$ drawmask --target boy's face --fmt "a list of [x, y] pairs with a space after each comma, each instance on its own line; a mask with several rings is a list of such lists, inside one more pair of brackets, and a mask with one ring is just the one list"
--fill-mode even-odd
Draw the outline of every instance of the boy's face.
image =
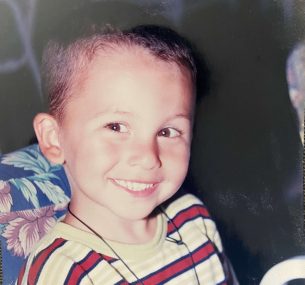
[[98, 55], [90, 66], [86, 79], [66, 107], [64, 120], [59, 129], [60, 145], [63, 151], [66, 163], [65, 167], [72, 190], [72, 201], [74, 209], [79, 213], [87, 213], [83, 217], [93, 217], [98, 213], [104, 212], [117, 217], [131, 220], [144, 219], [159, 205], [170, 197], [178, 190], [186, 175], [189, 161], [192, 127], [193, 97], [192, 83], [188, 72], [182, 72], [176, 64], [169, 64], [156, 59], [140, 48], [136, 50], [121, 49], [104, 55]]

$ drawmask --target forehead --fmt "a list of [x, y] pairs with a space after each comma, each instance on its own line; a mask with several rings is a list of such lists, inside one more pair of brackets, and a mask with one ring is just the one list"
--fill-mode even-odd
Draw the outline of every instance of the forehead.
[[[190, 72], [185, 68], [173, 62], [167, 62], [153, 55], [147, 50], [141, 47], [118, 46], [114, 48], [98, 51], [85, 70], [74, 79], [75, 85], [73, 94], [66, 107], [79, 98], [88, 96], [95, 96], [96, 101], [103, 100], [103, 106], [110, 100], [112, 104], [116, 104], [114, 100], [110, 94], [119, 93], [123, 95], [117, 97], [119, 100], [118, 104], [130, 97], [130, 93], [127, 97], [129, 88], [137, 92], [149, 97], [150, 90], [160, 93], [164, 93], [165, 98], [167, 92], [177, 93], [177, 95], [170, 98], [177, 104], [182, 103], [192, 107], [194, 102], [193, 87], [193, 83]], [[178, 95], [182, 89], [185, 91], [183, 96]], [[108, 98], [104, 95], [108, 93]]]
[[[117, 45], [119, 44], [104, 48], [97, 51], [91, 59], [78, 71], [76, 69], [72, 81], [72, 91], [74, 97], [81, 93], [80, 90], [85, 87], [87, 81], [98, 73], [110, 73], [119, 73], [123, 70], [137, 70], [141, 68], [162, 75], [162, 73], [169, 73], [176, 77], [184, 80], [190, 87], [195, 94], [195, 87], [192, 78], [191, 71], [178, 63], [171, 61], [166, 61], [153, 55], [150, 50], [139, 46]], [[84, 60], [80, 58], [81, 63]]]

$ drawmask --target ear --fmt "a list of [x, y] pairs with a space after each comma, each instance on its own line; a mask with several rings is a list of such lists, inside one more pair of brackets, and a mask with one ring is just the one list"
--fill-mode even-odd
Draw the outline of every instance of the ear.
[[51, 162], [58, 164], [64, 164], [64, 154], [62, 149], [60, 145], [59, 136], [59, 127], [58, 123], [54, 117], [48, 114], [44, 113], [38, 113], [33, 120], [33, 124], [37, 139], [38, 139], [39, 145], [42, 152]]

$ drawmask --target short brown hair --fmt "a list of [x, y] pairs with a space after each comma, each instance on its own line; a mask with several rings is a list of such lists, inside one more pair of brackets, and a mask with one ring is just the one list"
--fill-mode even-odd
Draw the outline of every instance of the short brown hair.
[[65, 45], [54, 41], [49, 42], [43, 53], [42, 66], [43, 91], [47, 95], [49, 103], [49, 112], [60, 121], [62, 120], [66, 103], [73, 94], [74, 89], [82, 80], [81, 74], [84, 72], [96, 55], [97, 51], [125, 46], [126, 47], [141, 47], [157, 58], [170, 63], [174, 63], [190, 72], [195, 90], [197, 71], [193, 52], [189, 43], [183, 38], [170, 28], [152, 25], [141, 25], [130, 29], [122, 31], [108, 27], [102, 31], [95, 28], [91, 31], [89, 35], [83, 36]]

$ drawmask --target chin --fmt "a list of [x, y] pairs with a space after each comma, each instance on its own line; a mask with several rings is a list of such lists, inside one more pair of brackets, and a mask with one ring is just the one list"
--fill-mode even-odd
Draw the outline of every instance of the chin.
[[142, 208], [138, 209], [135, 207], [131, 209], [125, 209], [125, 211], [121, 211], [118, 213], [117, 211], [117, 215], [124, 219], [132, 221], [138, 220], [142, 220], [147, 218], [151, 216], [157, 206], [156, 207], [144, 208], [146, 209]]

